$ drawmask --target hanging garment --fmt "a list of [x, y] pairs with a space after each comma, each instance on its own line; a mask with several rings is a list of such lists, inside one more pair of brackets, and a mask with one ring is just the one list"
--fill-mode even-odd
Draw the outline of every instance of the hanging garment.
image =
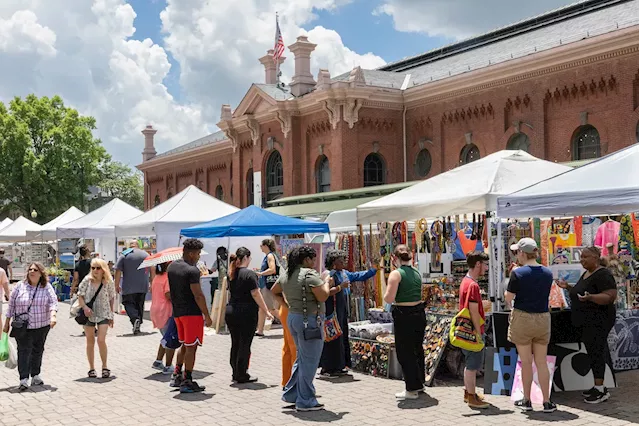
[[575, 216], [573, 220], [573, 224], [576, 236], [576, 245], [578, 246], [582, 246], [582, 228], [583, 220], [582, 216]]
[[640, 246], [639, 239], [639, 223], [637, 215], [633, 212], [631, 215], [631, 221], [634, 234], [634, 238], [635, 240], [636, 246]]
[[541, 263], [546, 266], [550, 265], [549, 264], [549, 237], [548, 239], [550, 224], [550, 220], [542, 220], [540, 223], [540, 243]]
[[625, 243], [627, 248], [631, 254], [633, 258], [635, 258], [638, 248], [635, 241], [633, 228], [632, 225], [632, 218], [630, 215], [626, 215], [621, 218], [620, 226], [621, 225], [619, 248]]
[[594, 245], [595, 238], [597, 231], [599, 227], [602, 223], [600, 219], [592, 217], [583, 217], [582, 226], [582, 246], [590, 246]]
[[617, 253], [619, 244], [621, 224], [620, 223], [612, 220], [607, 220], [606, 222], [598, 227], [594, 241], [594, 245], [601, 248], [602, 252], [601, 253], [603, 257], [609, 255], [609, 250], [607, 246], [609, 244], [613, 244], [613, 253]]

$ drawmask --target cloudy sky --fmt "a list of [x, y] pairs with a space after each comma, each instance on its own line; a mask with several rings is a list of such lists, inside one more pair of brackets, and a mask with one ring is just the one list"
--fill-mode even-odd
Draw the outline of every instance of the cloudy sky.
[[[140, 163], [143, 138], [139, 131], [148, 123], [157, 128], [156, 149], [162, 152], [215, 131], [222, 103], [237, 105], [251, 83], [263, 81], [263, 70], [257, 59], [273, 46], [276, 10], [280, 15], [285, 46], [293, 43], [298, 35], [305, 34], [318, 46], [312, 56], [312, 71], [315, 75], [319, 67], [328, 67], [333, 77], [356, 66], [371, 68], [484, 32], [571, 3], [567, 0], [519, 1], [516, 8], [511, 0], [128, 0], [0, 0], [0, 102], [33, 93], [39, 96], [61, 95], [67, 104], [97, 118], [97, 134], [115, 159], [134, 165]], [[293, 57], [287, 51], [283, 73], [285, 77], [292, 75]]]

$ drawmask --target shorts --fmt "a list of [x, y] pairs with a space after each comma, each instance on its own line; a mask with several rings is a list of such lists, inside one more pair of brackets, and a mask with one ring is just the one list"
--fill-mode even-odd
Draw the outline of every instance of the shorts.
[[465, 366], [467, 370], [472, 371], [478, 371], [482, 369], [484, 361], [484, 356], [485, 348], [477, 352], [470, 351], [462, 349], [462, 352], [465, 358]]
[[174, 318], [177, 326], [179, 342], [187, 346], [202, 345], [204, 334], [204, 319], [202, 315], [195, 315], [191, 316], [183, 316]]
[[543, 313], [530, 313], [516, 309], [513, 309], [510, 315], [510, 321], [508, 331], [508, 340], [516, 345], [529, 345], [533, 344], [548, 345], [550, 341], [551, 329], [551, 317], [549, 312]]
[[278, 302], [271, 291], [265, 287], [266, 288], [261, 288], [260, 291], [267, 307], [270, 310], [279, 309], [279, 304]]
[[109, 319], [105, 319], [96, 323], [89, 321], [88, 320], [84, 327], [95, 327], [101, 325], [108, 325], [110, 321]]

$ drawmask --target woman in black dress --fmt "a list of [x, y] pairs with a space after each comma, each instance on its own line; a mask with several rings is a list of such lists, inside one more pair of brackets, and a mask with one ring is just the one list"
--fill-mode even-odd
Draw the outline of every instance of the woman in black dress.
[[255, 272], [247, 268], [251, 260], [251, 253], [246, 247], [241, 247], [229, 257], [230, 299], [226, 309], [225, 320], [231, 336], [232, 343], [230, 357], [230, 362], [233, 372], [232, 381], [239, 383], [246, 383], [255, 382], [259, 379], [250, 376], [247, 372], [251, 353], [251, 345], [258, 320], [258, 310], [262, 308], [267, 318], [273, 319], [263, 299], [258, 286], [258, 278]]
[[584, 401], [591, 404], [596, 404], [608, 400], [610, 395], [604, 384], [604, 379], [607, 363], [610, 363], [610, 354], [607, 341], [607, 337], [615, 322], [616, 313], [614, 304], [617, 296], [617, 289], [615, 280], [610, 271], [606, 268], [606, 260], [602, 259], [600, 249], [596, 247], [587, 247], [582, 252], [580, 262], [586, 271], [574, 287], [569, 287], [565, 281], [559, 281], [558, 286], [569, 290], [571, 300], [572, 322], [575, 327], [581, 328], [582, 332], [581, 340], [585, 345], [591, 363], [595, 384], [590, 390], [583, 392]]

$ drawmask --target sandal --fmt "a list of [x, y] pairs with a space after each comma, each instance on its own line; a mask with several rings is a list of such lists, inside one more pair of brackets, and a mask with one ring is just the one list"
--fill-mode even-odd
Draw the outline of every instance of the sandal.
[[88, 375], [89, 378], [97, 378], [97, 375], [95, 370], [94, 369], [90, 369], [92, 370], [89, 370]]
[[109, 369], [103, 368], [102, 371], [102, 378], [104, 379], [109, 378], [111, 373]]

